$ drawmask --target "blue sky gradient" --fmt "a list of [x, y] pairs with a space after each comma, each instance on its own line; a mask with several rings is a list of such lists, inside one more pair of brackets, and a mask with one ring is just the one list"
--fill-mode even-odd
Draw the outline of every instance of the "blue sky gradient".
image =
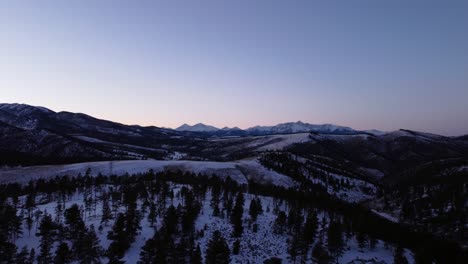
[[181, 124], [201, 122], [218, 126], [237, 126], [244, 128], [255, 125], [270, 125], [282, 122], [299, 120], [312, 123], [331, 123], [365, 129], [393, 130], [403, 128], [450, 135], [468, 134], [468, 1], [244, 1], [40, 1], [0, 1], [0, 101], [25, 103], [44, 106], [56, 110], [82, 112], [123, 123], [175, 127]]

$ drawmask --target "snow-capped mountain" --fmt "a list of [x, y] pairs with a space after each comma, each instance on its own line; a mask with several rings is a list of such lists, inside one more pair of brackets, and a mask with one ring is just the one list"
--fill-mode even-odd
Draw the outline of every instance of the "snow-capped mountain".
[[249, 128], [246, 131], [250, 133], [261, 134], [270, 134], [293, 133], [307, 132], [330, 133], [336, 133], [340, 134], [342, 133], [347, 134], [356, 132], [356, 130], [348, 127], [338, 126], [330, 124], [325, 124], [319, 125], [306, 123], [299, 121], [295, 122], [282, 123], [274, 126], [257, 126]]
[[[237, 127], [229, 128], [228, 126], [221, 129], [212, 126], [199, 123], [192, 126], [185, 124], [175, 129], [176, 131], [195, 132], [201, 132], [211, 134], [215, 136], [231, 136], [235, 135], [239, 136], [254, 135], [281, 134], [299, 133], [308, 132], [326, 133], [347, 134], [351, 134], [359, 132], [351, 128], [329, 124], [316, 125], [299, 121], [295, 122], [281, 123], [274, 126], [256, 126], [243, 130]], [[382, 135], [380, 131], [375, 130], [374, 134]]]
[[187, 124], [184, 124], [174, 130], [180, 131], [199, 132], [212, 132], [220, 130], [220, 129], [213, 126], [207, 125], [200, 123], [194, 124], [196, 125], [191, 126]]
[[243, 130], [238, 127], [234, 127], [230, 128], [228, 127], [224, 127], [220, 130], [229, 131], [241, 131]]

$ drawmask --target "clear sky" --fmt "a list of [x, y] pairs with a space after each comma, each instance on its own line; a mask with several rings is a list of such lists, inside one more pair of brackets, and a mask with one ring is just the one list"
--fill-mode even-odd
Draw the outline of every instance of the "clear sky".
[[48, 1], [0, 0], [0, 102], [11, 103], [16, 102], [44, 106], [56, 111], [64, 110], [83, 113], [128, 124], [154, 125], [170, 127], [201, 122], [217, 126], [237, 126], [244, 128], [255, 125], [271, 125], [281, 122], [301, 120], [312, 123], [331, 123], [365, 129], [393, 130], [403, 128], [453, 135], [468, 134], [468, 1], [377, 1], [373, 0], [313, 1], [236, 0], [190, 1], [120, 1], [114, 0]]

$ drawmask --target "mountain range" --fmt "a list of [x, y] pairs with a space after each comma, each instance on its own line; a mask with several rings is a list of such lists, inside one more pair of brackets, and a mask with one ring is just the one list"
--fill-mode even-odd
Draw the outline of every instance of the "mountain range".
[[227, 177], [246, 184], [258, 184], [284, 186], [314, 190], [348, 204], [358, 204], [362, 208], [396, 223], [402, 222], [417, 231], [426, 232], [466, 247], [468, 234], [462, 230], [466, 223], [466, 192], [468, 169], [468, 136], [450, 137], [402, 129], [390, 132], [355, 130], [351, 128], [328, 124], [318, 125], [296, 122], [284, 123], [273, 126], [257, 126], [243, 130], [238, 128], [218, 128], [200, 123], [192, 126], [185, 124], [175, 129], [147, 126], [127, 125], [100, 119], [81, 113], [55, 112], [46, 108], [20, 104], [0, 104], [0, 181], [22, 182], [43, 177], [54, 177], [58, 175], [83, 175], [92, 168], [93, 175], [106, 174], [144, 173], [149, 170], [188, 173]]
[[[219, 132], [230, 133], [232, 134], [237, 133], [240, 135], [256, 135], [279, 134], [296, 133], [311, 132], [326, 133], [349, 134], [357, 133], [358, 131], [348, 127], [338, 126], [330, 124], [315, 125], [315, 124], [304, 123], [300, 121], [292, 122], [282, 123], [272, 126], [256, 126], [243, 130], [237, 127], [231, 128], [227, 127], [221, 128], [221, 129], [210, 125], [206, 125], [202, 123], [199, 123], [192, 126], [184, 124], [174, 130], [180, 131], [199, 132], [212, 133], [217, 132], [219, 135]], [[384, 133], [374, 129], [375, 133]]]
[[395, 175], [420, 164], [434, 160], [451, 159], [463, 157], [468, 153], [468, 144], [467, 137], [448, 137], [406, 130], [390, 132], [370, 131], [358, 131], [351, 128], [333, 125], [316, 125], [299, 122], [282, 123], [275, 126], [258, 126], [243, 130], [236, 128], [218, 128], [201, 124], [190, 126], [185, 124], [176, 129], [161, 128], [153, 126], [146, 127], [134, 125], [126, 125], [110, 121], [98, 119], [83, 113], [55, 112], [46, 108], [20, 104], [0, 104], [0, 155], [2, 164], [19, 165], [49, 164], [104, 160], [137, 159], [182, 159], [227, 161], [257, 156], [264, 151], [291, 148], [306, 156], [319, 154], [358, 167], [375, 168], [387, 175]]

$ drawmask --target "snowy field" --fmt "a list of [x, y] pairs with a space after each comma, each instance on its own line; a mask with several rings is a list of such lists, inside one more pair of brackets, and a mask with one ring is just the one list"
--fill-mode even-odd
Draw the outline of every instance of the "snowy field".
[[25, 184], [31, 180], [43, 179], [51, 177], [67, 175], [70, 176], [84, 175], [88, 170], [91, 176], [104, 175], [117, 175], [145, 173], [152, 169], [154, 172], [173, 171], [192, 172], [198, 174], [212, 175], [213, 174], [221, 178], [225, 178], [229, 176], [240, 184], [247, 184], [249, 180], [253, 180], [259, 183], [266, 183], [286, 187], [290, 187], [296, 184], [291, 178], [268, 169], [259, 164], [257, 160], [252, 159], [229, 162], [194, 161], [178, 160], [141, 160], [113, 161], [93, 162], [62, 165], [38, 166], [11, 168], [6, 168], [0, 169], [0, 183], [9, 183], [16, 182]]

